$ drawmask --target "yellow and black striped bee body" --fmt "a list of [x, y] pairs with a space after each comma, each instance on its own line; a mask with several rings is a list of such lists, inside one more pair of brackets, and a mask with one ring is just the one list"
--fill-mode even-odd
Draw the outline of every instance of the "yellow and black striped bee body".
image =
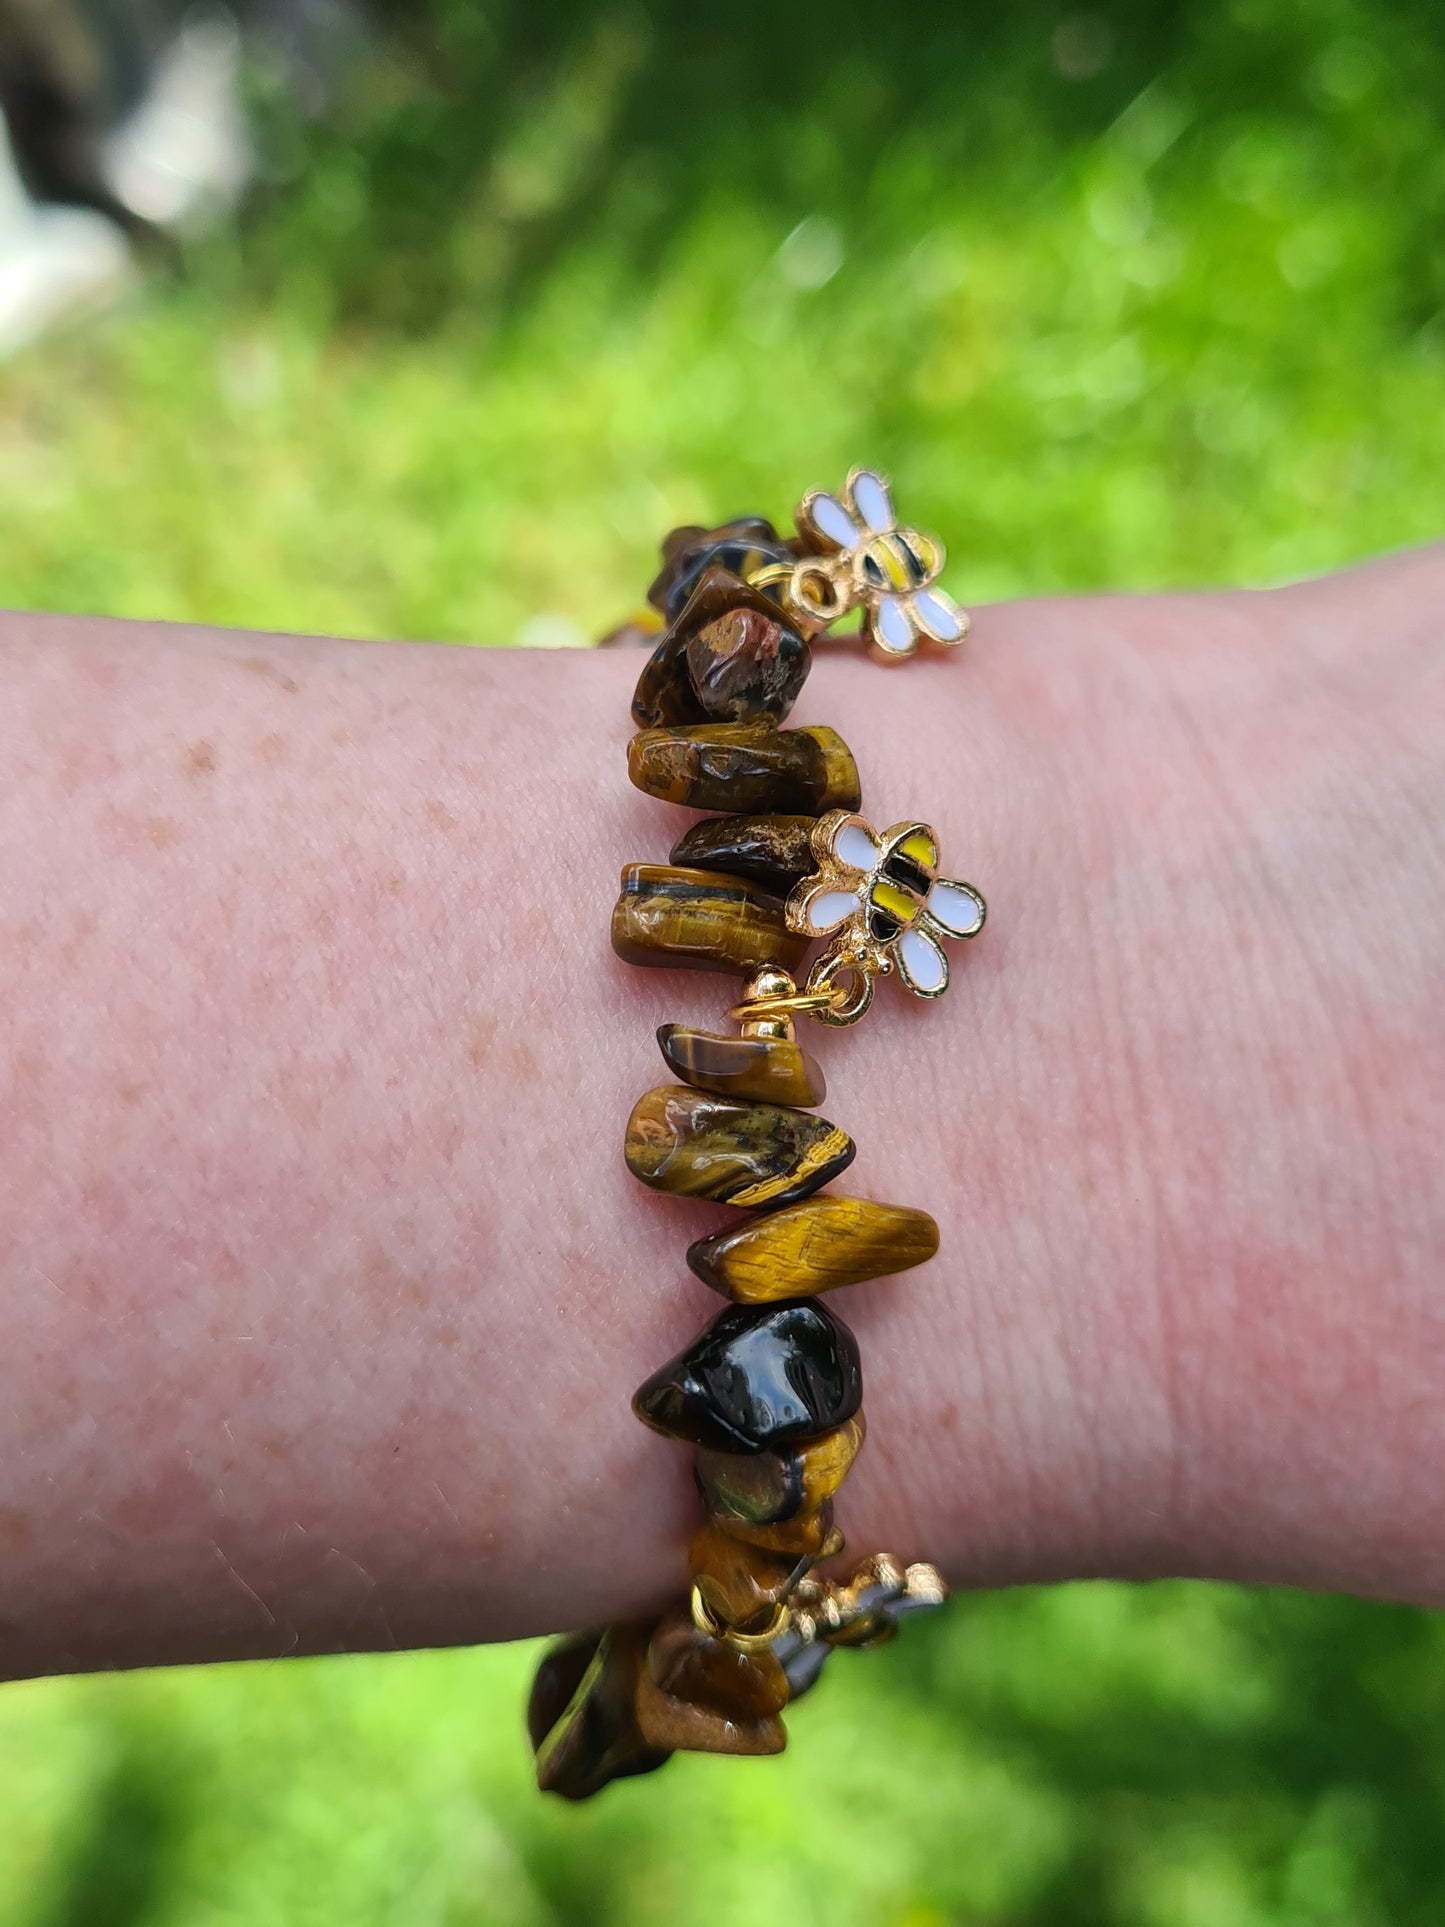
[[867, 892], [867, 926], [870, 935], [880, 944], [890, 943], [921, 915], [938, 873], [938, 847], [926, 825], [918, 823], [898, 827], [886, 840]]
[[825, 491], [811, 491], [798, 507], [798, 527], [812, 551], [843, 561], [850, 591], [842, 606], [863, 608], [864, 633], [879, 657], [897, 661], [914, 653], [922, 636], [949, 647], [963, 640], [968, 618], [936, 583], [945, 561], [942, 545], [933, 537], [899, 523], [888, 484], [872, 470], [851, 470], [841, 497]]
[[837, 810], [818, 819], [809, 835], [817, 870], [794, 887], [785, 909], [789, 928], [803, 935], [834, 938], [832, 955], [839, 960], [862, 959], [868, 971], [897, 971], [908, 988], [921, 997], [939, 997], [947, 987], [949, 971], [940, 938], [972, 938], [982, 927], [987, 909], [981, 895], [970, 885], [939, 874], [940, 849], [933, 829], [919, 821], [904, 821], [880, 833], [855, 813]]
[[941, 566], [937, 543], [916, 530], [895, 528], [889, 531], [873, 534], [855, 553], [854, 568], [862, 587], [875, 594], [908, 593], [929, 587], [935, 580]]

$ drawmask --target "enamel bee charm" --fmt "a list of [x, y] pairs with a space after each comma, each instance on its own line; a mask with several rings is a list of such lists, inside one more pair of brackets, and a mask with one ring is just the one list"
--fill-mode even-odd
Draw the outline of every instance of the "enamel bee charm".
[[888, 485], [874, 470], [852, 469], [840, 497], [825, 491], [810, 491], [797, 510], [798, 530], [818, 559], [801, 563], [796, 573], [795, 595], [814, 602], [819, 618], [831, 623], [852, 607], [863, 610], [863, 632], [876, 659], [892, 662], [912, 657], [923, 638], [950, 648], [963, 640], [969, 619], [936, 584], [946, 557], [939, 539], [899, 524]]
[[[878, 976], [896, 974], [913, 994], [929, 1000], [943, 995], [950, 977], [944, 940], [972, 938], [984, 925], [985, 901], [973, 886], [941, 875], [938, 836], [927, 823], [911, 819], [879, 832], [855, 812], [861, 793], [854, 764], [804, 783], [801, 772], [819, 761], [817, 731], [779, 729], [806, 671], [811, 646], [855, 617], [873, 659], [892, 665], [915, 657], [923, 646], [954, 650], [968, 633], [969, 617], [938, 584], [945, 554], [939, 539], [899, 521], [888, 482], [872, 468], [854, 467], [840, 491], [809, 490], [795, 509], [796, 533], [782, 536], [762, 517], [743, 517], [710, 530], [691, 526], [673, 532], [664, 548], [664, 567], [648, 596], [667, 623], [639, 683], [632, 712], [643, 728], [629, 752], [634, 783], [675, 802], [793, 825], [784, 890], [793, 883], [767, 965], [797, 967], [798, 939], [824, 942], [803, 988], [769, 992], [760, 1021], [784, 1020], [806, 1010], [827, 1026], [852, 1024], [869, 1008]], [[723, 742], [718, 688], [752, 687], [754, 736]], [[711, 831], [706, 867], [729, 871], [731, 861]], [[749, 618], [722, 629], [720, 614], [737, 607]], [[627, 945], [649, 919], [626, 915]], [[778, 675], [787, 639], [789, 678]], [[709, 925], [703, 947], [715, 949], [716, 935]], [[718, 788], [724, 758], [729, 776]]]
[[970, 939], [984, 926], [985, 900], [971, 885], [940, 876], [937, 835], [928, 825], [910, 820], [878, 833], [858, 814], [837, 809], [818, 819], [809, 836], [817, 869], [794, 889], [786, 905], [787, 926], [798, 935], [832, 939], [809, 980], [827, 986], [843, 972], [866, 981], [895, 969], [913, 994], [929, 999], [941, 996], [949, 982], [949, 963], [940, 939]]

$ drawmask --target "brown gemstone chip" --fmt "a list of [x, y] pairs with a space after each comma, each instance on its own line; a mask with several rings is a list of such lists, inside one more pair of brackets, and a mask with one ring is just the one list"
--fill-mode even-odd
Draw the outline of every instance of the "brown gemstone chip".
[[775, 1603], [785, 1597], [813, 1563], [808, 1553], [776, 1551], [749, 1544], [711, 1520], [695, 1533], [688, 1548], [689, 1567], [704, 1603], [720, 1625], [734, 1627], [765, 1617]]
[[746, 1222], [694, 1243], [687, 1252], [688, 1263], [699, 1279], [724, 1295], [743, 1303], [812, 1295], [906, 1270], [932, 1258], [939, 1248], [938, 1224], [925, 1211], [830, 1195], [804, 1201]]
[[824, 1118], [773, 1104], [740, 1101], [675, 1085], [655, 1088], [639, 1099], [627, 1124], [624, 1151], [628, 1167], [641, 1182], [663, 1192], [749, 1206], [791, 1202], [822, 1187], [851, 1163], [857, 1149], [847, 1134]]
[[704, 713], [718, 721], [783, 721], [794, 705], [810, 666], [810, 653], [799, 635], [776, 618], [752, 608], [735, 608], [706, 624], [689, 639], [686, 650], [688, 674]]
[[652, 967], [690, 967], [745, 976], [770, 965], [796, 971], [807, 949], [807, 939], [788, 931], [781, 902], [746, 880], [688, 868], [633, 863], [623, 867], [620, 894], [611, 919], [613, 950], [628, 963]]
[[710, 1505], [720, 1514], [730, 1513], [753, 1525], [773, 1524], [816, 1509], [840, 1487], [861, 1447], [867, 1430], [861, 1412], [822, 1436], [791, 1448], [753, 1452], [727, 1452], [708, 1447], [695, 1447], [694, 1458], [697, 1479]]
[[637, 1686], [645, 1674], [645, 1660], [652, 1627], [631, 1621], [593, 1632], [570, 1635], [549, 1649], [538, 1667], [528, 1708], [528, 1727], [534, 1748], [539, 1788], [572, 1800], [587, 1799], [613, 1779], [650, 1772], [665, 1762], [671, 1749], [654, 1745], [641, 1732], [635, 1710]]
[[[832, 1500], [825, 1500], [819, 1507], [798, 1514], [789, 1520], [772, 1522], [752, 1522], [731, 1511], [711, 1509], [708, 1524], [750, 1545], [771, 1551], [806, 1557], [811, 1564], [834, 1557], [844, 1549], [843, 1535], [835, 1526]], [[706, 1490], [700, 1487], [706, 1500]]]
[[679, 640], [670, 627], [654, 645], [637, 683], [632, 703], [632, 718], [643, 728], [707, 720], [693, 686], [687, 668], [685, 639]]
[[648, 590], [648, 601], [669, 623], [679, 618], [710, 573], [718, 572], [742, 581], [749, 594], [759, 593], [751, 587], [751, 578], [771, 565], [782, 564], [790, 568], [797, 559], [789, 544], [781, 540], [774, 526], [763, 517], [742, 517], [709, 530], [690, 525], [671, 531], [662, 544], [663, 568]]
[[793, 1040], [758, 1036], [720, 1036], [677, 1024], [666, 1024], [656, 1034], [664, 1059], [676, 1075], [692, 1087], [736, 1098], [764, 1100], [790, 1106], [812, 1107], [824, 1101], [826, 1082], [819, 1064]]
[[742, 1719], [677, 1698], [656, 1686], [644, 1669], [637, 1679], [634, 1701], [634, 1718], [645, 1743], [665, 1759], [674, 1750], [745, 1756], [768, 1756], [782, 1752], [786, 1745], [786, 1730], [776, 1713], [758, 1720]]
[[862, 797], [858, 773], [852, 753], [837, 732], [822, 724], [802, 729], [779, 729], [765, 722], [645, 729], [632, 738], [628, 751], [629, 774], [636, 787], [663, 800], [698, 809], [748, 813], [778, 811], [820, 814], [835, 808], [856, 810]]
[[698, 1630], [685, 1606], [665, 1614], [652, 1637], [646, 1657], [646, 1674], [658, 1689], [680, 1700], [739, 1719], [754, 1721], [774, 1715], [787, 1703], [787, 1688], [780, 1664], [769, 1650], [748, 1653]]
[[694, 824], [673, 844], [671, 862], [746, 877], [784, 898], [802, 881], [818, 869], [810, 838], [816, 819], [799, 813], [710, 817]]
[[639, 679], [631, 706], [634, 719], [642, 728], [710, 721], [783, 721], [798, 696], [811, 664], [811, 652], [802, 637], [782, 620], [780, 608], [726, 567], [707, 567], [676, 618], [656, 641]]

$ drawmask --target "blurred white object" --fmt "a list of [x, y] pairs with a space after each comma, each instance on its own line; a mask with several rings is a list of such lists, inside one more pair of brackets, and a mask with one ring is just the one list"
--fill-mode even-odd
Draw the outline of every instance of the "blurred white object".
[[119, 294], [134, 280], [132, 250], [126, 236], [108, 218], [93, 209], [32, 202], [20, 180], [8, 137], [0, 123], [0, 356], [10, 356], [70, 314], [101, 305]]
[[243, 71], [249, 58], [272, 77], [303, 116], [325, 112], [335, 82], [364, 45], [363, 13], [346, 0], [0, 0], [0, 358], [14, 352], [72, 313], [107, 299], [134, 279], [144, 255], [224, 217], [239, 203], [257, 171], [256, 151], [246, 119]]
[[238, 202], [252, 175], [254, 159], [241, 99], [241, 37], [235, 16], [220, 7], [193, 10], [159, 60], [146, 93], [134, 111], [101, 143], [101, 175], [119, 202], [140, 219], [166, 229], [184, 229], [201, 216], [228, 210]]

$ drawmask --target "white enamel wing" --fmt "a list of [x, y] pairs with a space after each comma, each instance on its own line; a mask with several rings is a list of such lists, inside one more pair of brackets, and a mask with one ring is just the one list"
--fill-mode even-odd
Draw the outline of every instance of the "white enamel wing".
[[899, 525], [887, 482], [873, 470], [853, 469], [840, 496], [817, 490], [805, 497], [798, 510], [799, 527], [826, 553], [848, 557], [851, 568], [852, 601], [864, 607], [866, 637], [881, 656], [899, 660], [915, 653], [921, 636], [951, 647], [963, 640], [969, 619], [935, 583], [944, 562], [944, 550], [936, 538]]
[[856, 813], [834, 812], [820, 820], [814, 831], [814, 853], [819, 870], [796, 888], [787, 902], [789, 928], [817, 938], [834, 937], [833, 951], [869, 958], [873, 969], [897, 968], [904, 982], [917, 996], [938, 997], [948, 988], [949, 964], [940, 939], [973, 937], [984, 926], [985, 900], [971, 885], [939, 876], [937, 838], [929, 826], [918, 822], [898, 823], [880, 834]]

